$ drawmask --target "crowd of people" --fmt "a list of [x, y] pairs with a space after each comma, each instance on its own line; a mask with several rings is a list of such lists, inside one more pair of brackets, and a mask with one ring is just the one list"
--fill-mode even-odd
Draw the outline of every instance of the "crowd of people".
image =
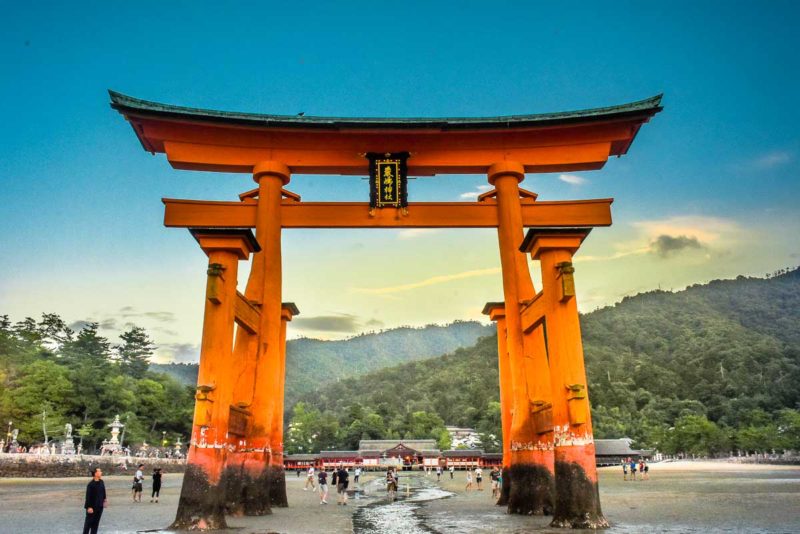
[[[328, 481], [329, 476], [327, 471], [323, 468], [318, 470], [312, 466], [306, 471], [306, 482], [303, 491], [308, 491], [309, 487], [314, 491], [318, 491], [321, 505], [328, 505], [329, 488]], [[341, 463], [337, 468], [332, 470], [330, 477], [331, 483], [337, 492], [337, 505], [347, 506], [347, 490], [349, 487], [349, 472]], [[361, 473], [361, 468], [355, 468], [354, 481], [358, 483]]]
[[[305, 472], [306, 478], [303, 491], [315, 491], [319, 493], [319, 505], [327, 505], [330, 490], [329, 483], [337, 493], [337, 505], [347, 506], [350, 481], [350, 472], [342, 463], [330, 470], [310, 466]], [[86, 489], [84, 534], [96, 534], [103, 509], [108, 505], [101, 471], [98, 467], [93, 473], [93, 477]], [[649, 465], [642, 459], [637, 462], [633, 457], [622, 460], [624, 480], [635, 480], [638, 471], [640, 480], [647, 480], [649, 476]], [[479, 465], [473, 469], [467, 469], [465, 475], [465, 491], [483, 491], [483, 469]], [[393, 502], [397, 497], [397, 493], [400, 486], [400, 475], [396, 467], [388, 467], [385, 476], [387, 496]], [[132, 497], [134, 503], [141, 503], [144, 490], [144, 464], [139, 464], [133, 478]], [[493, 500], [499, 498], [502, 490], [502, 471], [498, 466], [494, 466], [489, 474]], [[150, 502], [158, 503], [162, 484], [162, 475], [161, 468], [154, 468], [151, 477], [152, 481]], [[355, 467], [353, 474], [354, 483], [358, 485], [362, 472], [362, 467]], [[441, 466], [436, 466], [435, 471], [438, 483], [445, 471]], [[455, 476], [455, 469], [451, 466], [447, 468], [451, 481]], [[426, 468], [426, 477], [435, 470]], [[300, 476], [301, 470], [297, 468], [297, 475]]]
[[[643, 459], [639, 459], [638, 462], [633, 458], [629, 457], [622, 460], [621, 464], [623, 471], [623, 479], [633, 481], [637, 480], [637, 471], [639, 472], [639, 481], [648, 480], [649, 478], [649, 464]], [[630, 479], [629, 477], [630, 472]]]

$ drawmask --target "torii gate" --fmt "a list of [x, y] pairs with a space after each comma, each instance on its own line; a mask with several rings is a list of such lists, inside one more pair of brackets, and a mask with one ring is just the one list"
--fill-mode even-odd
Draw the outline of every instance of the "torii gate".
[[[538, 202], [535, 194], [518, 187], [526, 173], [582, 171], [602, 168], [609, 157], [626, 154], [641, 125], [661, 110], [661, 96], [624, 105], [582, 111], [488, 118], [424, 119], [295, 117], [203, 110], [148, 102], [110, 91], [111, 103], [131, 124], [144, 149], [152, 153], [164, 153], [173, 168], [251, 174], [258, 188], [241, 194], [238, 203], [165, 199], [165, 226], [189, 228], [209, 259], [197, 398], [186, 471], [174, 528], [224, 528], [226, 513], [269, 514], [272, 506], [287, 506], [282, 457], [286, 322], [299, 312], [293, 304], [282, 302], [281, 230], [295, 228], [497, 228], [505, 302], [487, 306], [486, 312], [498, 321], [505, 479], [510, 482], [501, 500], [513, 514], [554, 514], [552, 526], [601, 528], [608, 525], [600, 510], [586, 381], [574, 289], [571, 259], [591, 227], [611, 225], [610, 199]], [[484, 172], [494, 188], [473, 202], [410, 202], [401, 209], [374, 209], [374, 202], [302, 202], [299, 196], [284, 189], [293, 174], [369, 175], [373, 171], [367, 154], [405, 153], [408, 177]], [[253, 263], [244, 295], [236, 291], [237, 263], [253, 254]], [[525, 254], [541, 262], [544, 288], [537, 293], [532, 282]], [[533, 228], [523, 241], [523, 228]]]

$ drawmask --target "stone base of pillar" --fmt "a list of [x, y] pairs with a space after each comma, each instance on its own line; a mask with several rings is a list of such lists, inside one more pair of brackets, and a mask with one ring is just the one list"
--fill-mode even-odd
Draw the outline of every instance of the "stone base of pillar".
[[285, 471], [283, 467], [278, 465], [273, 465], [269, 467], [270, 475], [270, 489], [269, 498], [271, 506], [282, 507], [288, 507], [288, 501], [286, 489]]
[[511, 473], [509, 467], [502, 467], [502, 480], [500, 496], [495, 505], [502, 506], [507, 506], [508, 504], [511, 487]]
[[580, 462], [566, 461], [560, 460], [558, 452], [555, 464], [556, 484], [556, 499], [554, 517], [550, 526], [556, 528], [604, 529], [609, 527], [609, 523], [602, 514], [600, 504], [598, 483], [588, 476], [584, 467]]
[[528, 515], [551, 515], [553, 511], [553, 495], [554, 479], [551, 471], [541, 464], [519, 462], [512, 464], [510, 468], [511, 477], [511, 486], [508, 501], [508, 512], [513, 514]]
[[243, 465], [243, 478], [242, 501], [244, 514], [250, 516], [259, 516], [271, 514], [270, 500], [271, 474], [265, 460], [262, 458], [246, 460]]
[[226, 529], [224, 498], [225, 481], [221, 480], [218, 485], [211, 485], [207, 475], [200, 467], [191, 464], [186, 467], [175, 521], [170, 525], [169, 530], [218, 530]]

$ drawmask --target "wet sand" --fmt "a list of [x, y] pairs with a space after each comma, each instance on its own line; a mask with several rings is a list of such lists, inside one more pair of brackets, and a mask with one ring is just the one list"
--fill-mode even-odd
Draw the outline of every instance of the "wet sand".
[[[751, 533], [800, 533], [800, 467], [731, 464], [719, 462], [676, 462], [651, 465], [651, 479], [647, 481], [622, 481], [621, 468], [600, 469], [601, 499], [604, 513], [614, 526], [607, 532], [620, 533], [660, 532], [665, 533], [746, 532]], [[447, 533], [493, 533], [564, 532], [547, 528], [549, 518], [513, 516], [493, 504], [489, 485], [481, 492], [464, 490], [464, 472], [457, 472], [452, 482], [446, 472], [439, 486], [433, 474], [425, 480], [426, 484], [451, 492], [453, 496], [409, 504], [415, 508], [409, 513], [402, 501], [385, 511], [393, 527], [402, 532], [402, 517], [412, 517], [425, 531]], [[83, 495], [86, 479], [1, 479], [0, 487], [0, 533], [26, 533], [79, 532], [83, 521]], [[229, 518], [229, 526], [242, 534], [276, 532], [291, 534], [353, 532], [352, 516], [358, 507], [369, 504], [371, 511], [382, 506], [381, 494], [374, 498], [351, 499], [347, 507], [336, 506], [336, 497], [331, 493], [328, 506], [319, 505], [318, 493], [302, 491], [304, 479], [287, 472], [288, 495], [291, 506], [264, 517]], [[126, 533], [161, 530], [174, 518], [182, 475], [168, 475], [164, 479], [161, 503], [152, 505], [146, 492], [142, 503], [131, 503], [129, 477], [106, 477], [111, 502], [101, 520], [101, 533]], [[362, 477], [362, 487], [372, 477]], [[401, 490], [406, 489], [401, 477]]]
[[[733, 464], [724, 462], [670, 462], [651, 465], [649, 480], [624, 481], [619, 466], [599, 469], [602, 510], [612, 526], [606, 533], [709, 533], [715, 532], [780, 533], [800, 533], [800, 468], [796, 467]], [[456, 473], [456, 481], [445, 480], [442, 487], [457, 494], [452, 498], [430, 502], [419, 511], [427, 525], [439, 532], [484, 533], [565, 532], [559, 529], [548, 529], [548, 517], [520, 517], [506, 514], [503, 508], [492, 505], [491, 490], [464, 492], [464, 474]]]

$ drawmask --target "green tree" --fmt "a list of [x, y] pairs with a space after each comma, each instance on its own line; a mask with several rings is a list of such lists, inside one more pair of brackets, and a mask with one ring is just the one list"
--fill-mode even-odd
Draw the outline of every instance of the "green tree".
[[693, 455], [705, 456], [718, 454], [730, 450], [730, 442], [724, 431], [704, 416], [694, 415], [684, 415], [677, 420], [668, 442], [668, 452], [676, 453], [680, 452]]
[[133, 326], [128, 330], [119, 336], [124, 342], [116, 348], [117, 357], [123, 372], [135, 378], [144, 378], [149, 366], [149, 361], [154, 352], [155, 346], [144, 329], [137, 326]]
[[43, 411], [47, 411], [47, 427], [54, 427], [63, 423], [68, 405], [72, 395], [72, 387], [67, 370], [53, 361], [40, 360], [21, 367], [8, 388], [12, 394], [3, 394], [0, 398], [0, 409], [4, 416], [4, 420], [11, 420], [20, 431], [20, 442], [31, 443], [43, 441], [42, 416]]
[[776, 418], [777, 434], [777, 446], [784, 450], [791, 450], [800, 451], [800, 411], [786, 408], [779, 411]]

